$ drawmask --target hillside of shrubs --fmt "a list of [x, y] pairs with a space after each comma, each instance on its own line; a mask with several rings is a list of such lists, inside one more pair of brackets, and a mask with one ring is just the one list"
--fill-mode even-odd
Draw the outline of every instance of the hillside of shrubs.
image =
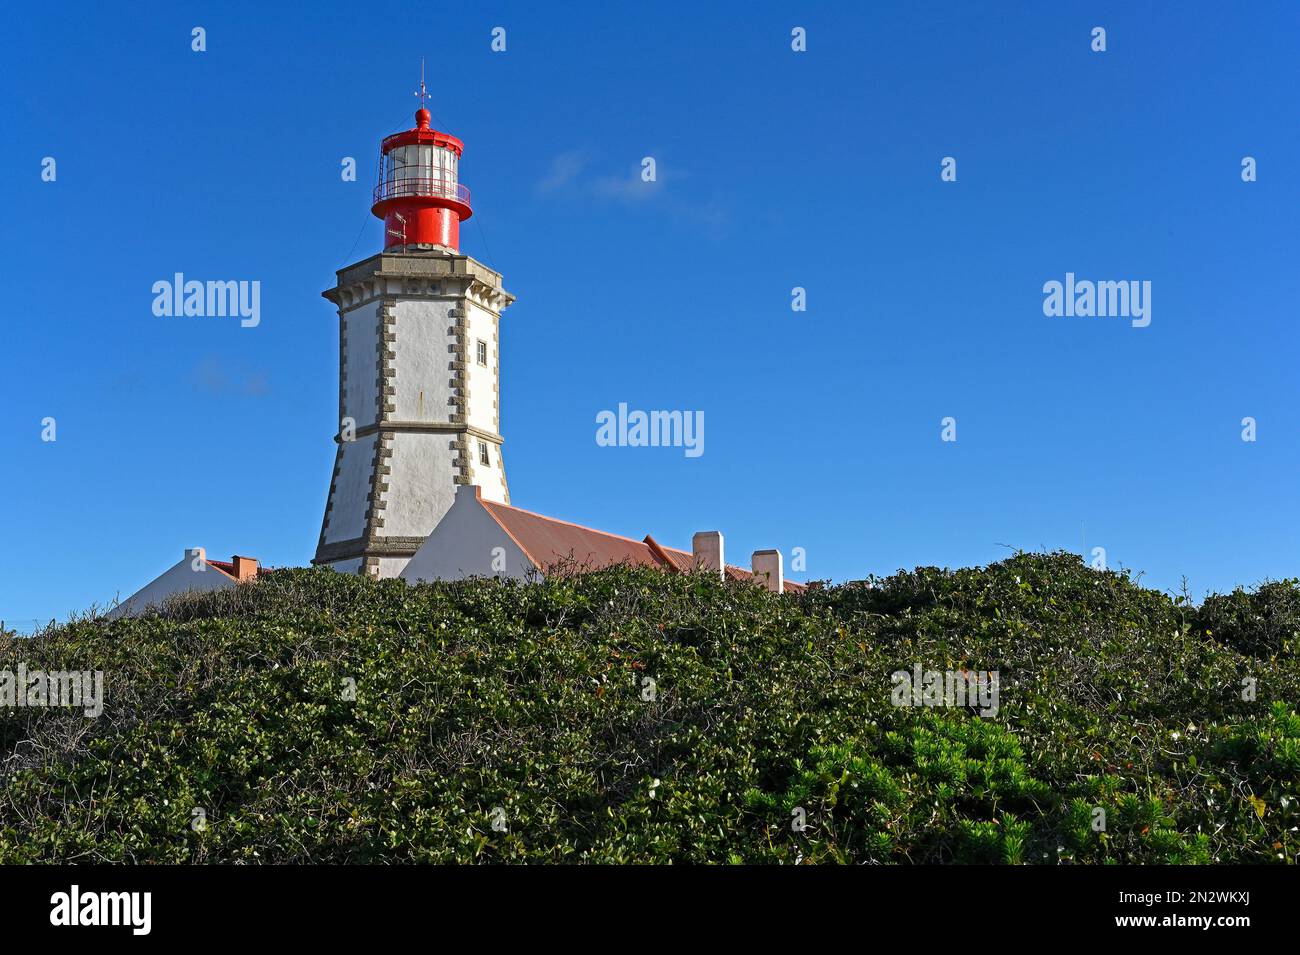
[[[1142, 587], [1130, 574], [1090, 570], [1075, 554], [1022, 554], [981, 569], [926, 569], [778, 597], [749, 584], [623, 568], [529, 584], [480, 580], [415, 587], [316, 570], [279, 570], [252, 587], [176, 599], [153, 616], [112, 622], [92, 615], [26, 639], [0, 633], [0, 670], [104, 670], [106, 707], [97, 719], [69, 709], [0, 707], [0, 862], [225, 863], [1297, 863], [1300, 854], [1300, 581], [1284, 581], [1192, 602]], [[890, 673], [922, 669], [998, 671], [998, 713], [980, 716], [967, 707], [896, 706]]]

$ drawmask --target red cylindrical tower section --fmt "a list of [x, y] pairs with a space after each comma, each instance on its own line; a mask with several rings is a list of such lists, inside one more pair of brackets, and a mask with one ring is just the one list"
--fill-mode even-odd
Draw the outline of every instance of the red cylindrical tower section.
[[382, 142], [379, 178], [374, 191], [373, 214], [385, 222], [385, 249], [400, 247], [443, 247], [459, 251], [459, 223], [472, 215], [469, 190], [459, 183], [458, 168], [464, 145], [455, 137], [430, 129], [430, 112], [422, 107], [416, 113], [417, 127], [388, 137]]

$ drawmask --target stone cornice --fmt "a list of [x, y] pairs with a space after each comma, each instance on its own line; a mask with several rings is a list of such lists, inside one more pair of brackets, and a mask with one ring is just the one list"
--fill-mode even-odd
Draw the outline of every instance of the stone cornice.
[[321, 295], [344, 311], [386, 295], [422, 295], [447, 298], [465, 298], [498, 314], [514, 301], [514, 296], [503, 289], [501, 275], [469, 256], [430, 253], [380, 253], [337, 272], [338, 285]]
[[[452, 433], [464, 433], [500, 445], [504, 443], [504, 438], [499, 434], [484, 430], [464, 423], [404, 421], [385, 420], [380, 422], [358, 427], [354, 433], [354, 439], [359, 439], [379, 432]], [[342, 443], [342, 436], [339, 432], [332, 437], [336, 443]]]
[[312, 560], [312, 564], [336, 563], [346, 559], [389, 557], [411, 557], [423, 544], [426, 538], [410, 537], [388, 537], [377, 536], [357, 538], [326, 544], [319, 548], [316, 555]]

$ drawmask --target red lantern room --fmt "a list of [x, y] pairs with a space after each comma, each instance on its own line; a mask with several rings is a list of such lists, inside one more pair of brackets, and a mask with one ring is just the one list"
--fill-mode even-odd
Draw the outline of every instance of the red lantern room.
[[[387, 137], [382, 142], [378, 182], [374, 191], [372, 213], [385, 222], [385, 249], [443, 247], [459, 251], [459, 224], [472, 216], [469, 189], [459, 184], [458, 165], [465, 144], [455, 137], [430, 128], [431, 113], [422, 106], [416, 113], [416, 127]], [[419, 95], [425, 96], [423, 80]]]

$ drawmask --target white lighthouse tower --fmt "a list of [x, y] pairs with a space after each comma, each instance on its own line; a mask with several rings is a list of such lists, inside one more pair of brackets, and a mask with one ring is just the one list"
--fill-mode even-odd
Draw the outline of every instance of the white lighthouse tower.
[[478, 485], [484, 499], [509, 504], [500, 433], [499, 334], [501, 312], [515, 299], [503, 289], [501, 275], [459, 251], [459, 225], [472, 214], [468, 189], [459, 183], [459, 162], [465, 145], [457, 138], [430, 128], [431, 113], [421, 105], [414, 128], [384, 139], [372, 212], [386, 223], [383, 252], [337, 271], [337, 286], [322, 294], [339, 309], [339, 425], [333, 475], [314, 564], [376, 577], [397, 577], [454, 502], [457, 485]]

